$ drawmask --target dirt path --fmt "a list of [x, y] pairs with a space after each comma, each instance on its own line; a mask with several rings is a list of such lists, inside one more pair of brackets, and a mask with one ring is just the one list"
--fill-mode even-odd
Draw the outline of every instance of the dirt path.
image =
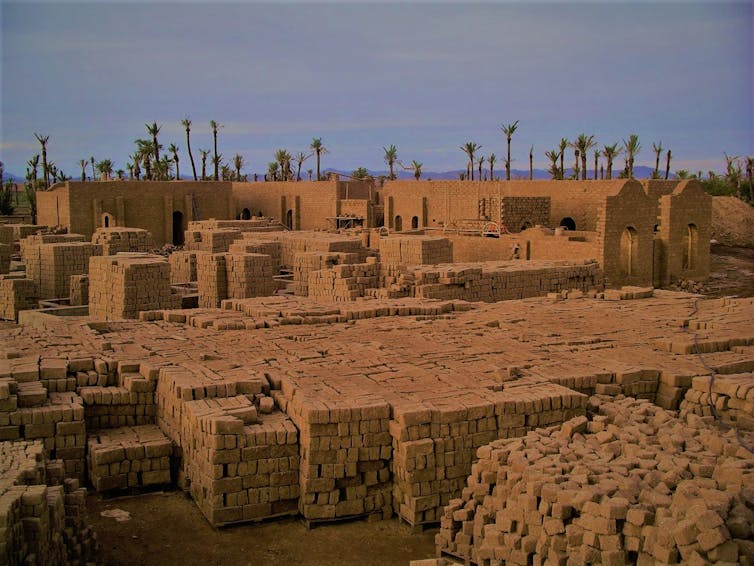
[[[103, 500], [99, 495], [90, 495], [87, 502], [89, 520], [97, 533], [104, 564], [115, 566], [150, 565], [169, 566], [174, 565], [187, 566], [191, 564], [234, 566], [254, 565], [277, 566], [361, 565], [366, 566], [406, 565], [410, 560], [435, 557], [434, 538], [435, 530], [413, 535], [409, 527], [395, 519], [375, 522], [357, 521], [321, 526], [310, 530], [298, 519], [283, 519], [216, 530], [209, 525], [193, 502], [180, 491]], [[99, 514], [103, 511], [114, 509], [129, 511], [131, 519], [122, 523]]]
[[734, 295], [741, 297], [754, 296], [754, 248], [732, 247], [714, 244], [711, 248], [711, 256], [710, 277], [704, 284], [704, 294], [715, 297]]

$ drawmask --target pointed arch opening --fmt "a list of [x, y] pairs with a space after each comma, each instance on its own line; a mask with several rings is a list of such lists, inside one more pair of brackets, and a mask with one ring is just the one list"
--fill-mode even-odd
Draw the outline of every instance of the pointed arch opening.
[[621, 236], [620, 247], [620, 253], [621, 269], [627, 276], [635, 275], [636, 269], [636, 264], [638, 257], [638, 233], [634, 227], [628, 225], [624, 230]]
[[174, 211], [172, 215], [172, 243], [177, 246], [184, 245], [184, 217], [182, 212], [178, 211]]
[[698, 251], [698, 231], [697, 227], [693, 222], [687, 225], [683, 241], [683, 251], [682, 268], [686, 270], [692, 270], [696, 268]]

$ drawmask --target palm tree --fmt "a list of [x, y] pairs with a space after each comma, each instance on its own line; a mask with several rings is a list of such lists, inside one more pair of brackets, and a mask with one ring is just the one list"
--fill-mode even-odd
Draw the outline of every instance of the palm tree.
[[530, 148], [529, 157], [529, 180], [533, 180], [533, 159], [534, 147], [533, 144]]
[[34, 135], [38, 141], [41, 145], [42, 151], [42, 169], [44, 181], [44, 185], [45, 189], [49, 188], [49, 170], [47, 160], [47, 144], [50, 136], [44, 136], [34, 133]]
[[90, 156], [89, 160], [91, 165], [92, 173], [92, 180], [96, 180], [96, 175], [95, 160], [94, 156]]
[[565, 179], [564, 164], [564, 155], [565, 151], [569, 145], [569, 142], [567, 138], [561, 138], [559, 145], [560, 155], [560, 179]]
[[181, 122], [184, 127], [186, 132], [187, 150], [189, 155], [192, 168], [193, 177], [196, 182], [197, 176], [195, 165], [192, 154], [190, 144], [190, 130], [192, 121], [187, 117], [181, 121]]
[[558, 166], [558, 160], [562, 157], [562, 153], [557, 149], [545, 152], [545, 156], [550, 160], [551, 164], [548, 170], [553, 180], [561, 178], [560, 169]]
[[495, 154], [493, 153], [492, 152], [488, 158], [488, 162], [490, 166], [490, 180], [494, 180], [494, 165], [497, 159]]
[[307, 170], [308, 177], [308, 181], [310, 181], [312, 180], [313, 172], [313, 168], [312, 170], [311, 168]]
[[688, 170], [682, 169], [675, 172], [676, 177], [683, 180], [684, 179], [688, 179], [692, 178], [692, 175], [690, 174]]
[[511, 124], [503, 125], [502, 124], [501, 129], [506, 136], [507, 148], [507, 156], [505, 164], [506, 170], [506, 180], [510, 180], [511, 162], [510, 148], [512, 135], [514, 134], [518, 126], [519, 122], [518, 120]]
[[351, 178], [358, 180], [367, 180], [371, 178], [371, 176], [366, 168], [362, 166], [363, 167], [359, 167], [351, 173]]
[[468, 178], [472, 181], [474, 180], [474, 154], [483, 147], [475, 142], [466, 142], [465, 144], [458, 147], [464, 152], [465, 152], [469, 159], [469, 165], [467, 168], [467, 174]]
[[133, 175], [136, 180], [140, 180], [141, 171], [139, 163], [140, 159], [138, 152], [135, 152], [131, 157], [133, 160]]
[[38, 169], [40, 157], [39, 154], [35, 154], [27, 163], [30, 167], [31, 179], [30, 179], [33, 183], [34, 190], [36, 190], [38, 182]]
[[301, 180], [300, 175], [303, 163], [310, 158], [314, 154], [301, 151], [295, 155], [294, 160], [296, 162], [297, 166], [296, 180], [297, 182]]
[[207, 150], [199, 149], [198, 151], [200, 152], [201, 156], [201, 164], [202, 162], [201, 171], [201, 180], [206, 180], [206, 164], [207, 158], [210, 152], [211, 151]]
[[478, 180], [482, 181], [482, 168], [486, 158], [483, 155], [479, 157], [478, 162]]
[[158, 145], [157, 136], [161, 128], [155, 121], [151, 124], [147, 124], [145, 125], [149, 134], [152, 136], [154, 159], [156, 164], [160, 159], [159, 150], [162, 146]]
[[113, 172], [113, 165], [111, 159], [104, 159], [97, 163], [96, 166], [97, 169], [104, 178], [104, 180], [109, 180]]
[[212, 130], [213, 136], [214, 158], [213, 156], [214, 172], [214, 179], [215, 181], [219, 180], [219, 171], [218, 169], [220, 161], [218, 158], [217, 145], [217, 137], [218, 129], [221, 127], [216, 121], [212, 120], [210, 122], [210, 126]]
[[81, 180], [83, 183], [86, 179], [86, 168], [88, 164], [88, 161], [84, 159], [79, 160], [79, 165], [81, 168]]
[[279, 163], [280, 167], [281, 177], [282, 181], [286, 181], [289, 180], [290, 173], [292, 173], [290, 166], [291, 156], [287, 150], [283, 149], [278, 149], [275, 154], [275, 160]]
[[322, 154], [328, 153], [328, 151], [322, 143], [321, 138], [313, 138], [310, 147], [314, 152], [316, 156], [317, 166], [316, 170], [317, 176], [318, 181], [322, 179], [320, 171], [320, 159]]
[[178, 152], [179, 148], [172, 142], [169, 147], [169, 151], [173, 154], [173, 161], [175, 162], [176, 172], [176, 180], [180, 180], [179, 171], [179, 163]]
[[143, 160], [145, 171], [145, 179], [149, 180], [153, 180], [152, 169], [152, 157], [154, 153], [153, 141], [146, 139], [137, 139], [135, 142], [137, 146], [137, 153], [141, 160]]
[[129, 172], [129, 180], [133, 180], [134, 178], [134, 164], [130, 162], [127, 162], [126, 165], [125, 165]]
[[222, 163], [222, 154], [214, 154], [212, 158], [212, 162], [214, 169], [214, 180], [220, 180], [219, 171], [220, 167]]
[[[582, 180], [586, 180], [587, 176], [587, 164], [588, 150], [596, 145], [593, 135], [588, 136], [583, 133], [578, 136], [576, 140], [570, 144], [581, 157], [581, 170]], [[577, 166], [578, 164], [578, 155], [577, 157]]]
[[384, 155], [384, 161], [388, 164], [389, 168], [389, 179], [393, 180], [396, 178], [393, 167], [398, 158], [397, 150], [396, 146], [391, 144], [387, 148], [383, 147]]
[[267, 175], [270, 181], [277, 181], [277, 174], [279, 166], [278, 161], [268, 162], [268, 171]]
[[241, 168], [245, 165], [245, 161], [242, 155], [238, 154], [235, 154], [233, 163], [236, 170], [236, 180], [241, 182], [241, 176], [240, 172]]
[[417, 182], [420, 178], [422, 173], [422, 168], [423, 164], [414, 160], [413, 159], [411, 165], [409, 168], [413, 170], [414, 174], [414, 177]]
[[621, 151], [618, 147], [618, 143], [615, 143], [611, 145], [605, 145], [602, 152], [607, 161], [607, 180], [612, 179], [612, 173], [613, 161], [616, 156], [620, 154]]
[[656, 157], [656, 162], [654, 171], [651, 178], [659, 179], [659, 169], [660, 157], [663, 149], [661, 140], [658, 145], [653, 142], [652, 147]]
[[600, 155], [600, 151], [601, 150], [598, 149], [594, 150], [594, 180], [598, 180], [599, 159]]
[[576, 179], [580, 178], [579, 177], [580, 167], [579, 159], [580, 155], [580, 151], [577, 147], [574, 151], [575, 161], [573, 172], [571, 178]]
[[672, 153], [670, 149], [668, 149], [666, 159], [666, 163], [665, 180], [669, 179], [670, 165], [672, 155]]
[[636, 154], [638, 154], [641, 148], [637, 134], [631, 134], [627, 140], [623, 140], [625, 150], [627, 158], [626, 164], [628, 177], [633, 178], [634, 159]]

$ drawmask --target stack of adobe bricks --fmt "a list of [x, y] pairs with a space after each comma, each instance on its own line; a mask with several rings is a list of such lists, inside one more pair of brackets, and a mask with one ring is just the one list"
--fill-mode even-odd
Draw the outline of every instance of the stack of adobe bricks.
[[105, 320], [129, 318], [138, 318], [139, 311], [166, 308], [178, 308], [180, 304], [180, 296], [172, 294], [170, 286], [170, 267], [163, 257], [154, 255], [133, 253], [122, 253], [117, 255], [96, 257], [92, 259], [89, 274], [89, 312], [91, 316]]
[[173, 449], [171, 441], [154, 424], [131, 427], [121, 427], [116, 429], [104, 430], [89, 435], [87, 460], [89, 480], [96, 491], [101, 492], [129, 488], [138, 488], [170, 484], [171, 480], [170, 466]]
[[390, 476], [391, 442], [389, 431], [390, 405], [378, 396], [361, 390], [359, 384], [343, 382], [322, 391], [318, 396], [312, 397], [313, 392], [300, 390], [285, 376], [271, 376], [274, 398], [298, 428], [301, 458], [300, 486], [301, 498], [299, 509], [304, 518], [311, 522], [374, 514], [386, 518], [392, 515], [392, 505]]
[[379, 264], [372, 258], [367, 258], [368, 263], [335, 265], [331, 268], [310, 272], [308, 280], [308, 296], [315, 300], [326, 302], [335, 302], [352, 301], [365, 295], [366, 289], [377, 288], [379, 281]]
[[273, 272], [276, 276], [280, 272], [281, 258], [281, 247], [280, 242], [271, 240], [258, 239], [258, 237], [255, 233], [253, 238], [248, 238], [248, 233], [244, 233], [243, 238], [232, 243], [228, 251], [231, 253], [253, 253], [269, 255], [271, 259]]
[[275, 274], [273, 269], [271, 257], [265, 254], [251, 253], [228, 253], [226, 257], [227, 283], [227, 298], [237, 299], [272, 295], [275, 289], [273, 277]]
[[518, 437], [535, 428], [560, 423], [571, 417], [584, 414], [587, 400], [586, 396], [555, 384], [544, 383], [540, 384], [531, 383], [525, 386], [510, 387], [500, 392], [469, 392], [453, 390], [421, 395], [409, 395], [393, 405], [394, 420], [391, 424], [393, 447], [394, 500], [398, 514], [412, 526], [439, 521], [443, 507], [465, 487], [466, 477], [478, 448], [496, 439]]
[[335, 265], [359, 263], [359, 258], [358, 254], [352, 253], [339, 253], [306, 252], [297, 254], [294, 259], [293, 271], [294, 281], [294, 293], [299, 296], [308, 296], [309, 292], [309, 288], [308, 281], [310, 272], [329, 268]]
[[271, 257], [263, 254], [246, 253], [240, 254], [232, 253], [212, 254], [199, 252], [197, 256], [197, 272], [199, 299], [199, 308], [218, 308], [224, 299], [236, 299], [271, 295], [274, 291], [273, 269]]
[[414, 269], [415, 283], [415, 293], [417, 297], [491, 302], [540, 296], [553, 292], [574, 289], [583, 292], [600, 290], [603, 285], [603, 277], [598, 262], [584, 261], [575, 263], [552, 261], [527, 262], [524, 267], [520, 262], [486, 262], [470, 264], [457, 264], [427, 267], [418, 267]]
[[70, 278], [70, 288], [69, 301], [71, 306], [87, 305], [89, 301], [89, 282], [88, 275], [72, 275]]
[[108, 228], [98, 228], [92, 237], [92, 244], [102, 245], [102, 255], [114, 255], [120, 252], [140, 252], [145, 253], [155, 249], [153, 238], [147, 230], [137, 228], [115, 227]]
[[361, 238], [324, 232], [306, 231], [276, 232], [263, 234], [249, 233], [243, 233], [243, 244], [251, 244], [258, 241], [267, 243], [273, 241], [279, 242], [280, 267], [286, 269], [292, 269], [297, 254], [311, 252], [333, 253], [337, 252], [358, 254], [361, 262], [369, 253], [361, 246]]
[[36, 308], [39, 297], [39, 288], [36, 282], [30, 279], [10, 277], [0, 275], [0, 319], [16, 321], [20, 311]]
[[698, 376], [693, 378], [691, 388], [687, 391], [683, 400], [680, 405], [681, 416], [692, 414], [702, 416], [713, 416], [713, 410], [710, 404], [714, 406], [716, 413], [724, 423], [742, 430], [754, 431], [754, 373], [744, 373], [725, 375], [716, 375], [712, 384], [709, 376]]
[[230, 246], [233, 242], [241, 237], [241, 231], [236, 229], [225, 228], [221, 229], [211, 229], [187, 230], [185, 234], [185, 250], [190, 251], [201, 251], [213, 253], [227, 252]]
[[171, 284], [182, 284], [197, 281], [197, 265], [196, 252], [188, 251], [175, 251], [169, 255], [168, 259], [170, 266]]
[[285, 228], [276, 220], [268, 217], [257, 216], [259, 217], [253, 217], [247, 220], [225, 220], [213, 219], [194, 221], [189, 222], [188, 226], [189, 230], [233, 229], [243, 232], [270, 232], [281, 231]]
[[101, 246], [83, 241], [83, 236], [73, 234], [65, 235], [58, 235], [38, 234], [30, 237], [22, 241], [22, 254], [27, 276], [38, 284], [41, 298], [56, 298], [69, 297], [70, 275], [85, 274], [89, 271], [89, 258], [101, 255]]
[[184, 470], [190, 481], [191, 493], [201, 511], [212, 525], [219, 526], [243, 521], [258, 520], [296, 512], [298, 508], [298, 476], [299, 472], [298, 437], [296, 428], [283, 413], [264, 414], [260, 422], [255, 405], [244, 395], [189, 401], [183, 405], [182, 429]]
[[82, 478], [84, 471], [85, 434], [84, 411], [80, 397], [71, 391], [49, 392], [44, 385], [50, 381], [40, 381], [40, 375], [49, 376], [51, 370], [37, 357], [5, 360], [0, 371], [0, 440], [40, 440], [51, 457], [65, 460], [66, 477]]
[[77, 480], [58, 478], [59, 462], [48, 462], [42, 442], [37, 441], [0, 442], [0, 545], [0, 564], [50, 564], [87, 563], [96, 559], [96, 541], [92, 531], [86, 523], [86, 489], [80, 488]]
[[661, 563], [665, 564], [748, 563], [754, 558], [754, 514], [750, 487], [754, 481], [754, 460], [733, 435], [723, 436], [693, 415], [685, 421], [648, 402], [626, 398], [613, 399], [598, 396], [590, 399], [591, 420], [581, 416], [560, 426], [530, 432], [525, 438], [496, 441], [479, 449], [478, 457], [461, 497], [450, 502], [444, 512], [436, 542], [439, 552], [478, 564], [576, 563], [587, 564]]
[[398, 265], [430, 265], [453, 262], [452, 242], [445, 238], [426, 236], [406, 236], [404, 237], [390, 237], [379, 240], [380, 260], [383, 264]]

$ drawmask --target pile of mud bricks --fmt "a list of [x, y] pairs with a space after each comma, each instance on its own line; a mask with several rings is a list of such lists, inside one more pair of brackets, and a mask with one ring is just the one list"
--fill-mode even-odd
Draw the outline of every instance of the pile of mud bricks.
[[0, 275], [0, 319], [15, 321], [18, 319], [18, 313], [23, 310], [32, 309], [36, 307], [39, 297], [39, 287], [35, 281], [25, 278], [19, 278], [4, 276]]
[[60, 461], [49, 461], [41, 441], [0, 442], [0, 564], [55, 564], [84, 563], [96, 558], [97, 549], [93, 531], [86, 523], [86, 490], [80, 487], [77, 479], [64, 479]]
[[533, 431], [523, 438], [496, 441], [478, 450], [479, 460], [473, 467], [461, 497], [450, 502], [443, 515], [436, 541], [439, 552], [478, 564], [527, 564], [536, 563], [669, 564], [750, 563], [754, 557], [754, 499], [750, 489], [754, 482], [754, 459], [732, 433], [722, 435], [708, 420], [691, 414], [683, 419], [644, 400], [595, 396], [589, 402], [589, 417], [576, 418], [559, 427]]
[[359, 255], [354, 253], [341, 253], [303, 252], [296, 255], [294, 259], [293, 271], [294, 289], [294, 293], [299, 296], [309, 296], [309, 276], [310, 272], [323, 270], [336, 265], [347, 264], [354, 264], [359, 262]]
[[10, 271], [11, 258], [14, 251], [14, 247], [13, 230], [10, 226], [0, 225], [0, 274], [4, 274]]
[[38, 285], [40, 298], [47, 299], [68, 297], [70, 290], [70, 276], [88, 273], [90, 258], [102, 255], [102, 247], [85, 241], [84, 236], [73, 234], [35, 234], [21, 241], [21, 255], [26, 268], [26, 277], [32, 280]]
[[106, 320], [129, 318], [138, 318], [139, 311], [167, 308], [178, 308], [180, 304], [180, 296], [172, 294], [170, 286], [170, 266], [163, 257], [136, 253], [123, 253], [113, 256], [92, 257], [89, 268], [89, 311], [91, 316]]
[[250, 253], [219, 253], [197, 252], [196, 259], [197, 276], [200, 308], [218, 308], [223, 300], [230, 298], [236, 299], [271, 295], [274, 291], [272, 260], [269, 255]]
[[147, 230], [136, 228], [114, 227], [108, 228], [98, 228], [92, 237], [92, 243], [101, 246], [103, 255], [114, 255], [120, 252], [140, 252], [144, 253], [152, 251], [155, 247], [153, 239], [151, 235]]

